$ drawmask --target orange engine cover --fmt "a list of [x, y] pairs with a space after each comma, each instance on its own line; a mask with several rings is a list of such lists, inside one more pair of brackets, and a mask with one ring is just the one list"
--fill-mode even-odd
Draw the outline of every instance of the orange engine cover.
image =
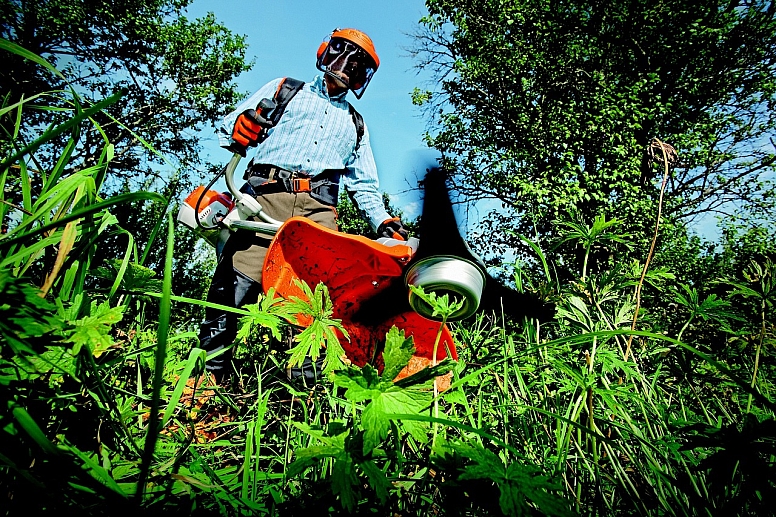
[[[304, 280], [313, 290], [320, 281], [327, 286], [333, 305], [333, 317], [341, 320], [350, 337], [350, 341], [339, 336], [348, 358], [354, 364], [360, 366], [370, 362], [382, 370], [381, 347], [388, 331], [394, 325], [413, 338], [417, 357], [432, 360], [435, 339], [440, 328], [439, 323], [424, 318], [409, 309], [403, 312], [386, 311], [387, 317], [375, 325], [366, 325], [351, 319], [366, 301], [395, 282], [403, 282], [404, 270], [413, 255], [409, 246], [386, 246], [361, 236], [350, 235], [334, 231], [302, 217], [294, 217], [285, 222], [272, 241], [264, 263], [263, 286], [265, 293], [272, 287], [283, 298], [294, 296], [305, 298], [304, 294], [295, 284], [296, 279]], [[453, 359], [457, 359], [456, 348], [448, 328], [444, 325], [437, 351], [437, 362], [447, 357], [446, 349], [450, 350]]]

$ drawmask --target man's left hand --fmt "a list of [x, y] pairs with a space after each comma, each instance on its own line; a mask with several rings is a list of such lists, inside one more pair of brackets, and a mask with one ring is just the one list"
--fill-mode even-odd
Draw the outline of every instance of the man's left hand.
[[394, 217], [385, 221], [378, 227], [377, 232], [380, 237], [391, 238], [399, 240], [408, 240], [408, 232], [398, 217]]

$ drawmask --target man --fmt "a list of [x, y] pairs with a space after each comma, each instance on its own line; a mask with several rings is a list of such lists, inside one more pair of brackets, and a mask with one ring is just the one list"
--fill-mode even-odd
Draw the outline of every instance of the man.
[[[407, 233], [400, 221], [386, 212], [378, 186], [377, 172], [366, 126], [345, 98], [348, 90], [361, 97], [380, 63], [370, 37], [356, 29], [337, 29], [319, 46], [316, 67], [323, 73], [301, 87], [288, 102], [280, 118], [273, 122], [271, 115], [256, 108], [263, 99], [273, 99], [286, 79], [276, 79], [262, 87], [225, 118], [219, 130], [219, 140], [222, 146], [246, 156], [247, 148], [257, 146], [246, 173], [247, 183], [242, 190], [256, 196], [265, 214], [281, 222], [293, 216], [304, 216], [328, 228], [337, 229], [336, 210], [339, 184], [344, 185], [361, 212], [382, 237], [407, 238]], [[231, 235], [223, 248], [207, 298], [210, 302], [237, 307], [256, 302], [261, 291], [262, 269], [270, 239], [258, 234], [242, 231]], [[200, 328], [200, 346], [210, 354], [231, 346], [236, 334], [238, 320], [234, 314], [207, 308], [206, 317]], [[221, 383], [232, 372], [230, 351], [208, 361], [207, 367]], [[308, 358], [303, 367], [290, 370], [291, 378], [303, 376], [307, 380], [314, 380], [316, 368]]]

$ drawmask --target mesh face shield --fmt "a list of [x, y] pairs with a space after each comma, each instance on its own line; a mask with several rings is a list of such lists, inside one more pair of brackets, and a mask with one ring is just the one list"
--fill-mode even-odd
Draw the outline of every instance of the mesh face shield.
[[353, 92], [357, 99], [361, 97], [376, 69], [374, 61], [364, 50], [355, 44], [342, 38], [332, 38], [317, 63], [318, 69], [335, 78]]

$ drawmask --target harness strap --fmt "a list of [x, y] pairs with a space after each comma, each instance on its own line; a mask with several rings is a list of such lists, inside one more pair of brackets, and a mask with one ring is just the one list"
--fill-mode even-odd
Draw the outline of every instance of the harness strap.
[[[246, 169], [244, 179], [249, 180], [249, 187], [257, 194], [276, 192], [309, 192], [312, 197], [325, 204], [336, 207], [339, 193], [339, 181], [342, 170], [327, 170], [314, 177], [305, 176], [270, 165], [260, 164], [254, 164], [252, 160]], [[269, 118], [275, 125], [279, 122], [289, 103], [304, 86], [305, 82], [287, 77], [281, 80], [277, 88], [273, 99], [276, 105]], [[365, 132], [365, 125], [362, 115], [348, 102], [349, 111], [356, 130], [356, 140], [354, 152], [358, 151], [363, 136]], [[260, 143], [268, 137], [268, 131], [264, 130], [260, 136]]]
[[[273, 99], [275, 102], [276, 106], [270, 115], [270, 119], [276, 126], [281, 118], [288, 104], [303, 87], [305, 83], [297, 79], [286, 77], [281, 80], [277, 88]], [[352, 104], [348, 103], [350, 114], [356, 129], [356, 140], [354, 152], [358, 151], [362, 139], [365, 132], [365, 124], [362, 115], [354, 108]], [[265, 140], [268, 136], [268, 131], [264, 130], [260, 137], [260, 141]]]
[[327, 170], [313, 177], [306, 173], [289, 171], [272, 165], [260, 164], [252, 164], [246, 172], [246, 188], [245, 192], [251, 195], [258, 195], [282, 192], [289, 192], [293, 193], [308, 192], [314, 198], [324, 204], [331, 206], [336, 206], [339, 192], [339, 178], [342, 171], [336, 170]]

